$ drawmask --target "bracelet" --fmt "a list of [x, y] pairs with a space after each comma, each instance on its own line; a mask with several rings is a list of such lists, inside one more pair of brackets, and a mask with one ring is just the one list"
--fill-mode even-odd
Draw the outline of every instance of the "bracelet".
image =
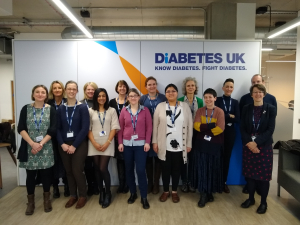
[[111, 144], [111, 141], [108, 139], [107, 141]]

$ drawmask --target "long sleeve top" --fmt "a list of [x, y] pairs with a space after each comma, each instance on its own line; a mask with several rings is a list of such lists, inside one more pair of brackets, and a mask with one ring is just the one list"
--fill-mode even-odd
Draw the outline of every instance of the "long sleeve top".
[[57, 138], [59, 145], [61, 145], [66, 142], [71, 141], [75, 141], [71, 144], [76, 148], [80, 145], [83, 140], [86, 139], [89, 129], [90, 122], [89, 113], [89, 112], [86, 105], [84, 104], [78, 104], [76, 107], [73, 117], [72, 121], [71, 130], [73, 133], [73, 137], [67, 137], [67, 133], [70, 131], [68, 121], [67, 123], [66, 111], [67, 110], [69, 120], [71, 120], [71, 116], [74, 108], [74, 106], [68, 107], [66, 108], [66, 104], [64, 104], [59, 107], [57, 111]]

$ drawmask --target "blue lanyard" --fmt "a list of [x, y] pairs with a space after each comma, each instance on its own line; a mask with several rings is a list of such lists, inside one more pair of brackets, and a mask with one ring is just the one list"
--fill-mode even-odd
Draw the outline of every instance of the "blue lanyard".
[[85, 102], [87, 106], [87, 109], [89, 109], [88, 103], [87, 102], [85, 98]]
[[229, 111], [227, 111], [227, 108], [225, 102], [224, 97], [221, 98], [223, 98], [223, 102], [225, 110], [225, 114], [227, 112], [229, 114], [231, 110], [232, 97], [231, 99], [230, 97]]
[[77, 105], [77, 99], [72, 113], [71, 116], [70, 120], [69, 121], [68, 114], [68, 108], [66, 103], [66, 116], [67, 122], [69, 126], [69, 131], [71, 131], [71, 128], [73, 116]]
[[129, 106], [129, 111], [131, 116], [131, 120], [134, 131], [134, 134], [136, 134], [136, 128], [138, 117], [139, 109], [137, 110], [135, 124], [133, 121], [133, 115], [130, 107]]
[[207, 110], [207, 106], [206, 108], [206, 123], [209, 124], [211, 122], [214, 111], [215, 108], [213, 108], [210, 118], [210, 120], [208, 123]]
[[173, 114], [168, 101], [167, 100], [168, 107], [171, 112], [171, 117], [173, 128], [175, 125], [175, 120], [176, 112], [178, 105], [178, 101], [176, 101], [176, 106], [175, 107], [174, 114]]
[[[119, 115], [120, 115], [121, 111], [120, 107], [119, 106], [119, 96], [117, 99], [117, 103]], [[126, 96], [124, 100], [124, 102], [123, 106], [124, 106], [126, 102], [127, 96]]]
[[191, 112], [193, 116], [194, 114], [194, 109], [195, 97], [193, 97], [192, 109], [191, 107], [188, 99], [186, 95], [186, 98], [191, 109]]
[[260, 125], [261, 119], [261, 117], [259, 120], [257, 124], [257, 128], [255, 125], [254, 114], [254, 109], [253, 111], [253, 124], [255, 131], [255, 133], [257, 133]]
[[102, 128], [103, 131], [103, 127], [105, 122], [106, 110], [104, 112], [103, 119], [103, 123], [100, 116], [100, 112], [98, 111], [97, 110], [98, 114], [98, 115]]
[[[55, 106], [56, 110], [58, 109], [59, 105], [58, 106], [55, 100], [54, 104], [55, 102]], [[62, 101], [60, 105], [64, 104], [63, 98]]]
[[36, 113], [34, 105], [33, 108], [33, 112], [34, 118], [35, 126], [39, 133], [41, 122], [42, 122], [42, 118], [44, 113], [45, 104], [44, 103], [41, 115], [39, 122], [39, 124], [37, 124]]
[[[156, 108], [157, 104], [157, 100], [158, 94], [156, 94], [156, 96], [154, 100], [150, 100], [152, 99], [150, 97], [148, 93], [148, 98], [151, 106], [151, 110], [154, 115], [154, 112]], [[154, 106], [152, 105], [152, 101], [156, 102], [155, 103]]]

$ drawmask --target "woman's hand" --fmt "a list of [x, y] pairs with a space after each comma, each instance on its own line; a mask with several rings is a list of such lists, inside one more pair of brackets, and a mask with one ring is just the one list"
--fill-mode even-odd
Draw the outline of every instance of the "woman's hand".
[[70, 146], [66, 144], [62, 144], [61, 146], [63, 150], [63, 151], [67, 152]]
[[101, 146], [100, 151], [104, 152], [108, 147], [110, 143], [109, 142], [105, 142], [105, 144]]
[[39, 143], [34, 142], [31, 147], [33, 147], [31, 148], [37, 151], [37, 152], [41, 150], [43, 146], [44, 145], [40, 145]]
[[235, 118], [235, 115], [231, 114], [229, 114], [230, 118]]
[[261, 152], [260, 151], [257, 147], [252, 150], [251, 151], [256, 154]]
[[248, 142], [246, 145], [251, 151], [257, 147], [257, 144], [256, 143], [252, 141], [253, 142]]
[[93, 145], [97, 151], [101, 151], [102, 146], [98, 143], [96, 142], [92, 143]]
[[191, 147], [187, 147], [186, 149], [188, 154], [191, 150]]
[[119, 144], [118, 149], [121, 153], [122, 152], [124, 151], [124, 147], [123, 144]]
[[36, 150], [32, 149], [31, 152], [34, 156], [35, 155], [39, 152]]
[[68, 149], [67, 153], [70, 154], [74, 154], [74, 153], [76, 149], [72, 144]]
[[145, 143], [144, 147], [144, 151], [147, 152], [150, 150], [150, 145], [147, 143]]
[[158, 153], [158, 144], [157, 143], [153, 143], [153, 149], [155, 153]]

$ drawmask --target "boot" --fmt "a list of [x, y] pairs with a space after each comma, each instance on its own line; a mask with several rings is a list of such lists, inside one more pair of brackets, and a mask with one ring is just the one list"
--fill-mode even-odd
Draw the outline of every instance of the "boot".
[[105, 195], [105, 190], [103, 187], [102, 191], [100, 191], [99, 201], [99, 205], [102, 205], [104, 201]]
[[202, 193], [200, 199], [198, 203], [198, 207], [202, 208], [206, 206], [205, 205], [208, 201], [207, 193]]
[[152, 192], [154, 194], [158, 194], [159, 192], [159, 184], [161, 172], [161, 166], [159, 161], [157, 160], [155, 160], [155, 167], [154, 182]]
[[106, 208], [111, 204], [111, 200], [112, 196], [110, 191], [109, 193], [105, 193], [105, 196], [102, 204], [102, 208]]
[[54, 187], [53, 185], [53, 198], [60, 198], [60, 196], [59, 187], [55, 185]]
[[35, 207], [35, 203], [34, 199], [35, 195], [33, 194], [31, 195], [27, 195], [28, 200], [27, 207], [25, 214], [26, 215], [32, 215], [34, 212]]
[[52, 207], [50, 197], [50, 192], [45, 192], [43, 193], [44, 199], [44, 211], [46, 212], [50, 212], [52, 211]]
[[149, 158], [147, 158], [146, 167], [146, 171], [148, 183], [147, 192], [148, 194], [152, 192], [153, 186], [153, 158], [151, 157]]

